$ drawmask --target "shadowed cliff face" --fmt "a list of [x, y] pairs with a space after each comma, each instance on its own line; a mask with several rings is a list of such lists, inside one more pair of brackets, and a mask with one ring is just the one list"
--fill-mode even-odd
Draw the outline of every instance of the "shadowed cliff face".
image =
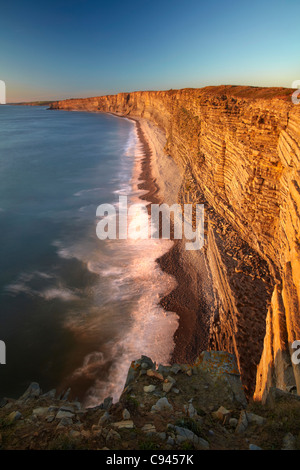
[[300, 337], [299, 304], [300, 292], [300, 107], [291, 103], [291, 90], [280, 88], [264, 88], [222, 86], [199, 89], [172, 90], [164, 92], [139, 92], [92, 98], [61, 101], [50, 105], [54, 109], [101, 111], [147, 118], [165, 130], [167, 141], [166, 150], [184, 170], [188, 184], [186, 192], [189, 201], [205, 203], [207, 219], [206, 258], [215, 294], [212, 316], [210, 343], [211, 349], [223, 349], [236, 354], [239, 368], [248, 394], [253, 394], [256, 382], [255, 397], [264, 400], [270, 385], [285, 389], [296, 384], [300, 394], [300, 380], [299, 367], [291, 364], [291, 344]]

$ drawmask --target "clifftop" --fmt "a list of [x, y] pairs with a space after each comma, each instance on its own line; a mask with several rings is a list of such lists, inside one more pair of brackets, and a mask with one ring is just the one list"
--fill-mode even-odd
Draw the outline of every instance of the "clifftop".
[[272, 397], [267, 406], [247, 405], [237, 370], [235, 359], [232, 355], [222, 352], [203, 352], [193, 365], [156, 366], [150, 358], [144, 356], [131, 364], [124, 390], [118, 403], [113, 404], [109, 396], [99, 407], [86, 409], [78, 402], [69, 402], [68, 392], [57, 398], [55, 389], [43, 395], [38, 383], [32, 383], [18, 400], [2, 399], [0, 403], [0, 448], [5, 449], [53, 449], [154, 450], [165, 449], [169, 450], [258, 449], [291, 449], [299, 448], [298, 425], [300, 409], [298, 396], [273, 389]]

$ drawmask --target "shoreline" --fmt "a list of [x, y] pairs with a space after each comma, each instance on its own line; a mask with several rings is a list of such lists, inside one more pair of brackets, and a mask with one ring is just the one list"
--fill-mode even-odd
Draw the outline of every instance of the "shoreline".
[[[156, 260], [162, 271], [174, 277], [177, 285], [172, 291], [160, 299], [159, 304], [164, 310], [175, 312], [178, 317], [178, 327], [174, 335], [174, 349], [171, 356], [171, 363], [192, 363], [202, 351], [207, 349], [208, 343], [208, 323], [205, 319], [205, 310], [199, 299], [198, 293], [194, 290], [195, 284], [191, 278], [196, 274], [190, 272], [192, 265], [184, 259], [186, 253], [183, 244], [183, 240], [171, 239], [174, 245], [163, 255]], [[170, 201], [172, 191], [165, 189], [166, 198], [162, 193], [163, 174], [153, 170], [153, 166], [157, 165], [161, 155], [154, 143], [156, 136], [150, 127], [150, 123], [139, 118], [134, 118], [126, 116], [120, 116], [135, 122], [138, 139], [142, 145], [144, 153], [141, 163], [141, 171], [137, 188], [148, 192], [138, 197], [152, 204], [173, 203], [178, 201]]]
[[[163, 296], [158, 303], [164, 310], [176, 313], [178, 317], [178, 327], [174, 335], [174, 349], [171, 355], [170, 363], [194, 363], [198, 355], [209, 348], [209, 337], [210, 319], [208, 303], [212, 300], [211, 287], [207, 285], [207, 269], [203, 253], [200, 257], [184, 250], [183, 240], [172, 239], [172, 222], [171, 224], [171, 239], [174, 245], [165, 254], [155, 260], [159, 265], [162, 271], [173, 276], [176, 281], [177, 285], [169, 294]], [[138, 139], [142, 145], [144, 156], [141, 161], [141, 172], [137, 179], [142, 181], [137, 185], [138, 189], [146, 191], [144, 195], [139, 195], [139, 198], [148, 202], [147, 206], [165, 203], [172, 205], [175, 201], [173, 192], [180, 191], [182, 176], [172, 157], [166, 155], [164, 151], [164, 145], [159, 137], [158, 126], [143, 118], [121, 114], [116, 112], [106, 112], [100, 111], [100, 113], [109, 114], [115, 117], [134, 121]], [[176, 166], [176, 174], [166, 176], [170, 165]], [[172, 181], [172, 176], [181, 181], [176, 186], [176, 182]], [[164, 165], [160, 161], [164, 156], [165, 160]], [[81, 110], [86, 113], [94, 111]], [[204, 287], [209, 293], [204, 292]]]

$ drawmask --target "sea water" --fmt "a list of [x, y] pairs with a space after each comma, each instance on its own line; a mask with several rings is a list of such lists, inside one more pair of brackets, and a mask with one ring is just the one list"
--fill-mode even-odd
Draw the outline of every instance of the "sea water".
[[44, 392], [54, 387], [61, 391], [71, 386], [72, 396], [84, 401], [87, 406], [97, 405], [108, 395], [116, 400], [122, 391], [130, 362], [144, 354], [161, 363], [168, 363], [174, 347], [173, 335], [178, 325], [177, 314], [164, 311], [158, 304], [160, 298], [175, 287], [175, 279], [161, 271], [155, 260], [171, 248], [172, 242], [165, 240], [99, 240], [96, 235], [96, 208], [103, 203], [118, 204], [119, 195], [126, 195], [132, 203], [143, 202], [138, 198], [143, 192], [138, 189], [143, 149], [138, 139], [134, 122], [107, 114], [49, 110], [45, 107], [13, 106], [0, 106], [0, 339], [6, 344], [6, 365], [0, 365], [0, 396], [18, 397], [32, 380], [39, 382]]

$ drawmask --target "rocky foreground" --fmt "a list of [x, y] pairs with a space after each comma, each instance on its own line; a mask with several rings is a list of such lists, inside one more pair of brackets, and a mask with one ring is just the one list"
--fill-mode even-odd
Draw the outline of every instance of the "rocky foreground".
[[86, 409], [78, 401], [68, 401], [69, 391], [58, 397], [55, 390], [43, 394], [38, 383], [32, 383], [18, 400], [3, 398], [0, 402], [0, 443], [2, 449], [48, 449], [149, 450], [202, 450], [235, 449], [253, 450], [268, 449], [300, 449], [300, 397], [293, 393], [284, 392], [275, 388], [271, 389], [266, 404], [248, 403], [245, 397], [234, 356], [227, 352], [202, 352], [194, 364], [188, 365], [157, 366], [146, 355], [131, 364], [124, 389], [118, 403], [113, 404], [111, 398], [106, 398], [102, 404], [94, 408]]

